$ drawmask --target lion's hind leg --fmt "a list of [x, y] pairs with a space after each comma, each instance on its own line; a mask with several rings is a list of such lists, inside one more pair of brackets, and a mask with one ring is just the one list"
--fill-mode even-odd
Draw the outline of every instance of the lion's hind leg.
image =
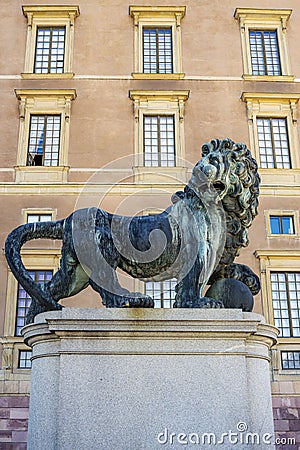
[[[58, 301], [63, 298], [69, 297], [75, 295], [88, 286], [89, 282], [88, 276], [79, 264], [68, 264], [60, 268], [53, 276], [51, 280], [42, 286], [43, 291], [52, 299], [57, 303], [57, 310], [61, 310], [62, 306], [58, 304]], [[40, 305], [33, 297], [26, 318], [26, 324], [33, 323], [35, 315], [48, 311]]]

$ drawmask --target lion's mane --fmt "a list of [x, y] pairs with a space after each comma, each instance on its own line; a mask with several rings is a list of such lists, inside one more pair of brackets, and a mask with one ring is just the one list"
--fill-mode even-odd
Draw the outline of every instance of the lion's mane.
[[[212, 152], [221, 152], [230, 166], [229, 182], [226, 186], [227, 190], [226, 194], [222, 200], [222, 204], [226, 215], [226, 226], [227, 226], [225, 247], [219, 263], [210, 280], [210, 284], [220, 278], [226, 277], [243, 278], [234, 275], [237, 269], [230, 266], [239, 254], [242, 247], [246, 247], [249, 243], [248, 236], [248, 230], [258, 213], [258, 202], [260, 178], [258, 172], [258, 167], [246, 145], [241, 143], [235, 143], [229, 138], [223, 140], [215, 139], [208, 143], [202, 145], [202, 156], [205, 156]], [[255, 294], [259, 289], [258, 282], [256, 275], [254, 280], [249, 279], [249, 274], [246, 275], [246, 283]]]

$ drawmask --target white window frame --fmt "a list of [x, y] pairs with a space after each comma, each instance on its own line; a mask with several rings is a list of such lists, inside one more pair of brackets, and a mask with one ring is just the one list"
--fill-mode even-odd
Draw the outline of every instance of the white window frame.
[[[27, 38], [25, 59], [24, 72], [21, 74], [23, 78], [28, 79], [55, 78], [71, 78], [75, 75], [72, 71], [72, 66], [74, 39], [74, 26], [75, 18], [80, 15], [79, 6], [71, 5], [66, 6], [62, 5], [31, 5], [22, 7], [23, 13], [27, 20]], [[64, 63], [64, 73], [48, 73], [46, 74], [34, 73], [35, 51], [36, 45], [37, 31], [38, 27], [58, 27], [60, 26], [65, 27], [65, 40]]]
[[[157, 182], [166, 181], [166, 177], [172, 177], [173, 182], [186, 182], [187, 170], [184, 163], [185, 152], [184, 129], [184, 106], [186, 101], [189, 97], [189, 91], [129, 91], [129, 98], [133, 101], [134, 107], [135, 130], [134, 137], [134, 169], [135, 181], [142, 182]], [[144, 167], [143, 131], [144, 115], [174, 115], [175, 141], [175, 167]]]
[[[184, 78], [184, 73], [182, 73], [182, 61], [181, 38], [181, 21], [185, 15], [186, 7], [184, 6], [132, 6], [129, 7], [129, 13], [133, 19], [134, 23], [134, 71], [132, 74], [133, 78], [142, 79], [180, 79]], [[170, 74], [152, 73], [154, 74], [143, 73], [143, 31], [144, 27], [171, 28], [172, 38], [173, 72]]]
[[[53, 89], [45, 90], [23, 89], [16, 89], [15, 93], [19, 102], [20, 118], [17, 163], [15, 167], [15, 182], [67, 182], [68, 162], [69, 135], [70, 125], [71, 102], [76, 98], [76, 91], [73, 89]], [[37, 114], [61, 115], [60, 141], [59, 154], [59, 166], [26, 166], [27, 162], [28, 144], [30, 128], [30, 116]]]
[[250, 142], [250, 147], [255, 153], [255, 157], [260, 167], [260, 156], [257, 126], [257, 118], [263, 117], [266, 118], [285, 118], [287, 122], [287, 126], [291, 165], [291, 169], [271, 168], [260, 168], [261, 174], [278, 174], [300, 168], [299, 143], [297, 124], [297, 106], [300, 96], [300, 94], [268, 93], [253, 93], [244, 92], [241, 97], [247, 106], [247, 111]]
[[[299, 223], [299, 211], [293, 210], [265, 210], [264, 212], [267, 238], [274, 239], [282, 238], [282, 237], [291, 239], [300, 238]], [[294, 232], [293, 234], [279, 234], [271, 233], [270, 216], [288, 216], [293, 218]]]
[[[287, 23], [293, 10], [289, 9], [264, 9], [242, 8], [236, 8], [234, 16], [239, 22], [241, 39], [243, 64], [243, 77], [245, 80], [258, 81], [262, 80], [269, 81], [294, 81], [294, 77], [291, 72], [290, 62], [287, 45], [286, 35]], [[270, 31], [277, 31], [278, 46], [282, 75], [252, 75], [252, 66], [249, 35], [249, 30]]]
[[[284, 250], [257, 250], [254, 254], [259, 260], [260, 268], [261, 290], [263, 313], [267, 323], [274, 324], [272, 296], [271, 281], [271, 272], [300, 272], [300, 270], [296, 269], [300, 267], [300, 252], [297, 250], [282, 251]], [[274, 381], [295, 380], [299, 381], [300, 370], [283, 370], [281, 366], [281, 351], [298, 351], [300, 347], [300, 337], [278, 337], [278, 341], [272, 352], [272, 368], [274, 376]]]
[[52, 221], [56, 220], [57, 212], [57, 210], [56, 209], [48, 208], [23, 208], [21, 212], [22, 214], [23, 223], [28, 223], [28, 216], [31, 215], [50, 215], [51, 217], [50, 221], [51, 220]]
[[[9, 268], [8, 270], [6, 301], [5, 311], [4, 330], [2, 341], [3, 348], [2, 359], [2, 367], [4, 367], [11, 380], [15, 380], [15, 376], [19, 376], [16, 374], [30, 372], [30, 369], [22, 369], [18, 368], [18, 356], [19, 350], [31, 350], [24, 343], [22, 336], [15, 336], [15, 327], [17, 308], [18, 282]], [[38, 248], [40, 249], [23, 249], [21, 253], [23, 262], [25, 266], [28, 270], [53, 270], [54, 274], [59, 269], [61, 254], [61, 249]], [[29, 384], [28, 386], [28, 393], [29, 391]]]

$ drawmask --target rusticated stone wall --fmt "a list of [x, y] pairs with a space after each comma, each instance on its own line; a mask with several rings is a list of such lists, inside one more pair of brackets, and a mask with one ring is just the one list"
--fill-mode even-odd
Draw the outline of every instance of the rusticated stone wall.
[[0, 396], [0, 450], [26, 450], [28, 419], [29, 396]]
[[[5, 396], [0, 398], [0, 450], [26, 450], [29, 396]], [[287, 443], [281, 443], [276, 446], [276, 450], [299, 450], [300, 446], [300, 397], [273, 397], [273, 409], [276, 437], [283, 441], [285, 438]], [[295, 439], [295, 444], [288, 444], [288, 439]]]
[[[288, 397], [273, 397], [273, 403], [274, 425], [275, 429], [276, 437], [280, 439], [282, 443], [277, 445], [276, 448], [278, 450], [300, 450], [300, 396], [290, 396]], [[289, 443], [289, 439], [296, 439], [294, 444]]]

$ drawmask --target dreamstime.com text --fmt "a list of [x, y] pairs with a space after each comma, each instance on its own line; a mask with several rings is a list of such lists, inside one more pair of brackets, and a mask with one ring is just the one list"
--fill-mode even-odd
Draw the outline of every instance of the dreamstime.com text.
[[236, 431], [230, 430], [218, 435], [211, 432], [205, 432], [201, 434], [196, 432], [186, 433], [181, 432], [177, 433], [171, 432], [166, 428], [163, 429], [165, 430], [157, 435], [157, 440], [159, 444], [163, 445], [167, 444], [172, 445], [177, 445], [179, 444], [184, 446], [191, 445], [201, 445], [222, 446], [230, 444], [231, 445], [270, 445], [295, 445], [296, 443], [295, 438], [276, 437], [269, 433], [260, 434], [260, 433], [248, 431], [248, 425], [244, 422], [239, 422], [236, 427]]

